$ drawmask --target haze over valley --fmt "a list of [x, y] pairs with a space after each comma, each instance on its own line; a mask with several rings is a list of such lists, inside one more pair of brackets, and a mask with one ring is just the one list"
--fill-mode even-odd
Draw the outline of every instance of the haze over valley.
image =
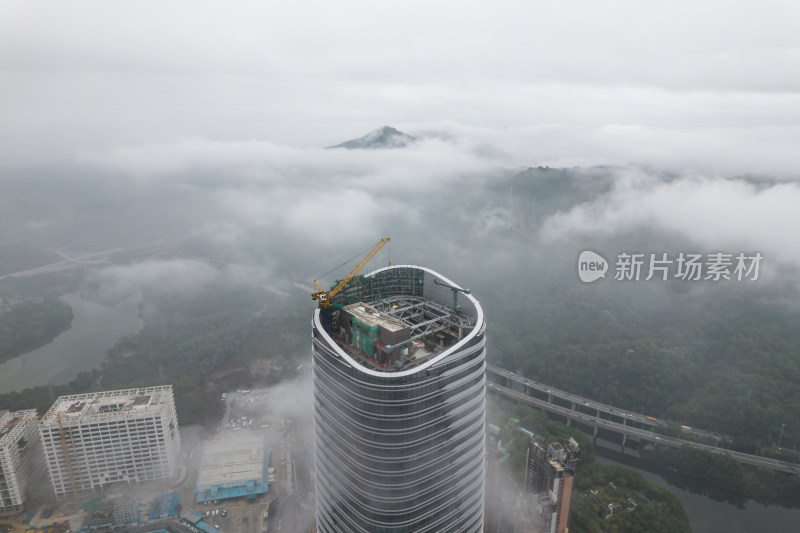
[[[322, 3], [277, 6], [248, 1], [231, 6], [80, 1], [46, 7], [26, 2], [0, 2], [0, 300], [0, 409], [45, 409], [60, 394], [173, 383], [180, 424], [212, 432], [226, 409], [218, 395], [244, 387], [279, 387], [284, 398], [310, 365], [309, 324], [314, 280], [330, 288], [383, 236], [392, 240], [360, 273], [391, 264], [426, 265], [471, 290], [487, 316], [487, 362], [533, 380], [612, 406], [668, 421], [672, 434], [684, 426], [711, 431], [733, 450], [800, 464], [800, 247], [795, 234], [800, 225], [799, 7], [786, 1], [637, 6], [621, 1], [519, 6], [515, 1], [489, 5]], [[774, 528], [797, 526], [798, 475], [763, 474], [715, 463], [719, 476], [681, 474], [672, 484], [736, 505], [769, 504]], [[579, 258], [587, 250], [607, 263], [603, 278], [581, 281]], [[681, 275], [679, 257], [697, 253], [707, 269], [696, 279]], [[683, 469], [694, 457], [665, 455], [654, 459], [667, 471]], [[284, 409], [311, 408], [306, 385]], [[643, 260], [636, 280], [620, 261], [625, 255]], [[716, 253], [728, 258], [724, 277], [708, 271]], [[751, 265], [758, 256], [758, 270], [736, 271], [739, 254]], [[657, 259], [668, 261], [664, 275], [649, 268]]]

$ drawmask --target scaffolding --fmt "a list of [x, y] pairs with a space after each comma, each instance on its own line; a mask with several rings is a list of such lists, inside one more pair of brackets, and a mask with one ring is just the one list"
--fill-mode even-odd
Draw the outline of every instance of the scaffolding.
[[10, 514], [21, 511], [24, 507], [26, 492], [29, 483], [38, 477], [42, 470], [40, 464], [41, 448], [38, 436], [36, 410], [32, 409], [13, 412], [0, 410], [0, 515]]
[[335, 305], [346, 305], [361, 301], [368, 302], [379, 300], [388, 296], [412, 296], [423, 297], [424, 273], [418, 268], [394, 268], [380, 271], [368, 277], [362, 276], [354, 277], [334, 298]]
[[353, 345], [361, 351], [372, 357], [374, 356], [374, 347], [377, 340], [379, 326], [375, 324], [370, 325], [354, 316], [351, 319], [353, 335]]
[[354, 355], [364, 357], [363, 362], [375, 367], [400, 369], [415, 366], [431, 356], [456, 344], [473, 327], [469, 317], [425, 298], [412, 296], [392, 296], [371, 302], [358, 302], [345, 306], [340, 310], [334, 311], [332, 328], [337, 333], [333, 336]]
[[57, 499], [72, 493], [79, 507], [78, 493], [85, 491], [102, 491], [107, 486], [117, 483], [127, 484], [168, 479], [174, 475], [180, 450], [180, 437], [171, 385], [136, 389], [90, 393], [59, 397], [42, 420], [38, 429], [53, 489]]
[[323, 328], [357, 361], [367, 367], [387, 371], [398, 371], [422, 364], [433, 356], [452, 347], [466, 337], [474, 329], [477, 319], [474, 306], [468, 301], [464, 310], [458, 301], [458, 291], [469, 295], [469, 291], [439, 279], [429, 271], [415, 266], [396, 266], [379, 270], [365, 276], [353, 277], [330, 301], [330, 306], [320, 308], [320, 320]]
[[464, 331], [472, 327], [470, 319], [466, 316], [457, 311], [427, 299], [416, 297], [393, 296], [374, 303], [376, 308], [380, 311], [407, 324], [415, 338], [421, 338], [443, 330], [457, 331], [458, 335], [454, 335], [459, 341], [463, 336]]

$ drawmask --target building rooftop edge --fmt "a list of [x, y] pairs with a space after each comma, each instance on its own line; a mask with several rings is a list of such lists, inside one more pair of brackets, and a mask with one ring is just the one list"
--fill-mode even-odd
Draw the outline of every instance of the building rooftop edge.
[[0, 449], [11, 443], [15, 443], [20, 433], [24, 432], [29, 425], [37, 422], [36, 417], [37, 413], [36, 409], [29, 409], [25, 410], [20, 410], [12, 412], [7, 410], [0, 411], [0, 441]]
[[[475, 307], [477, 315], [475, 325], [465, 337], [449, 348], [435, 355], [423, 363], [409, 369], [390, 372], [375, 370], [366, 367], [344, 351], [325, 329], [321, 321], [319, 308], [315, 309], [313, 317], [314, 325], [337, 355], [347, 362], [351, 366], [368, 375], [387, 378], [407, 376], [422, 372], [441, 361], [449, 355], [458, 351], [466, 345], [483, 330], [484, 322], [484, 315], [479, 302], [470, 294], [461, 294], [461, 296], [467, 298]], [[404, 264], [384, 267], [368, 273], [363, 277], [370, 277], [384, 271], [403, 268], [416, 269], [426, 272], [455, 287], [463, 288], [458, 284], [430, 268], [417, 265]]]
[[[58, 423], [56, 415], [61, 415], [62, 422], [81, 420], [86, 420], [92, 417], [100, 417], [106, 419], [151, 413], [163, 410], [165, 406], [164, 398], [173, 399], [173, 390], [172, 385], [157, 386], [96, 392], [62, 396], [58, 397], [41, 420], [41, 427], [48, 427]], [[122, 408], [102, 411], [91, 409], [103, 405], [112, 405], [114, 401], [121, 402], [134, 402]], [[148, 398], [147, 403], [137, 403], [136, 398]]]

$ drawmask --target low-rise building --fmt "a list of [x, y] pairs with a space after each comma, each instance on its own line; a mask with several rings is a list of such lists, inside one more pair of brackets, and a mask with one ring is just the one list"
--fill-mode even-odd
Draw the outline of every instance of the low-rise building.
[[206, 443], [203, 451], [194, 492], [196, 502], [201, 503], [241, 497], [253, 498], [268, 492], [269, 476], [269, 443], [267, 434], [262, 432], [242, 432], [242, 434], [230, 434]]

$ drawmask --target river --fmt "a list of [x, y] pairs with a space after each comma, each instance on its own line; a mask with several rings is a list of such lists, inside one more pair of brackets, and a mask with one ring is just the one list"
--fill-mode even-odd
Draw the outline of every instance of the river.
[[643, 462], [627, 452], [623, 455], [602, 446], [596, 446], [597, 463], [620, 465], [639, 472], [650, 482], [674, 493], [681, 501], [688, 515], [693, 533], [750, 533], [773, 532], [791, 532], [800, 531], [800, 509], [788, 509], [777, 506], [767, 506], [748, 500], [741, 509], [733, 504], [713, 500], [707, 496], [691, 492], [669, 484], [663, 477], [658, 474], [642, 469]]
[[141, 295], [131, 296], [113, 308], [82, 299], [78, 293], [70, 293], [60, 298], [72, 307], [73, 317], [71, 327], [46, 345], [0, 364], [0, 394], [39, 385], [67, 383], [76, 377], [79, 372], [98, 368], [106, 356], [106, 351], [114, 345], [119, 338], [139, 331], [143, 324], [138, 307], [141, 300]]

